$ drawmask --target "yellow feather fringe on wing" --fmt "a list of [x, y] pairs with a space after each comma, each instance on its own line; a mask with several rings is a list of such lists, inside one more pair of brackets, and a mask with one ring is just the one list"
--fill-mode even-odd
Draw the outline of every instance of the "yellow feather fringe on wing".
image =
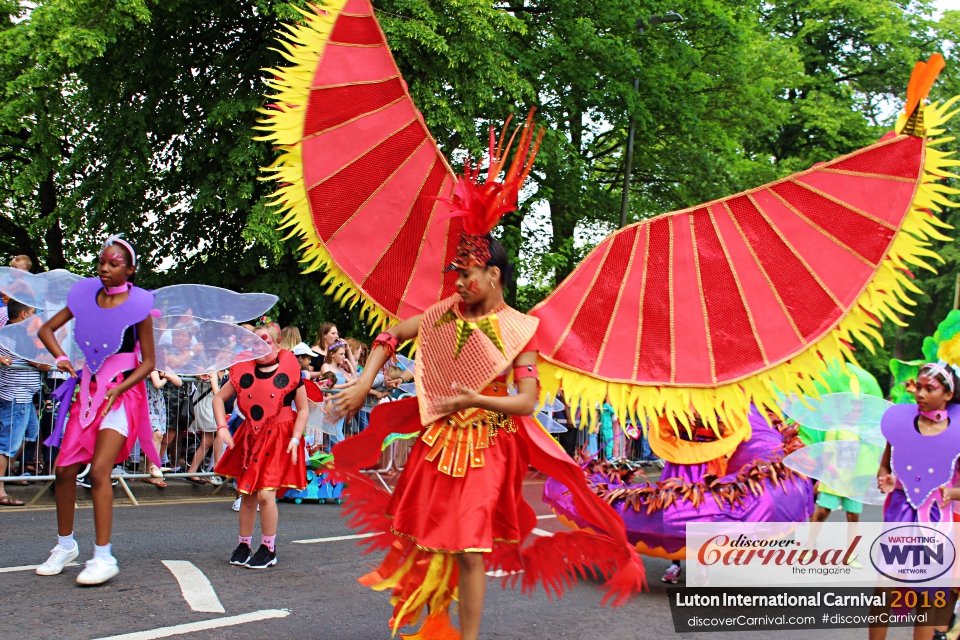
[[298, 9], [305, 19], [303, 24], [284, 24], [286, 32], [280, 32], [280, 52], [293, 66], [264, 70], [274, 77], [266, 83], [272, 91], [268, 97], [274, 104], [260, 111], [263, 115], [256, 129], [266, 132], [256, 140], [270, 141], [277, 145], [280, 155], [272, 165], [263, 169], [266, 175], [263, 180], [276, 180], [281, 186], [270, 196], [271, 204], [279, 208], [282, 218], [280, 228], [291, 230], [287, 238], [296, 236], [301, 239], [302, 262], [306, 263], [305, 274], [321, 269], [327, 273], [322, 283], [327, 286], [326, 293], [345, 306], [352, 308], [359, 303], [361, 317], [375, 329], [395, 323], [399, 319], [362, 295], [354, 283], [336, 264], [319, 238], [315, 229], [303, 177], [302, 134], [313, 78], [334, 25], [347, 0], [325, 0], [322, 13]]

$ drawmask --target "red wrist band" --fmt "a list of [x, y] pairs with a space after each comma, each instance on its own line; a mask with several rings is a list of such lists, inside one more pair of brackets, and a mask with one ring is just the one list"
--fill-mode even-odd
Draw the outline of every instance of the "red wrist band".
[[376, 338], [371, 346], [371, 350], [379, 346], [387, 350], [388, 354], [388, 359], [393, 358], [399, 345], [399, 341], [397, 337], [392, 334], [385, 332], [381, 332]]
[[224, 429], [229, 429], [229, 426], [227, 425], [219, 425], [217, 428], [217, 430]]
[[61, 355], [55, 358], [57, 363], [64, 361], [70, 362], [70, 358], [68, 356], [64, 355]]
[[514, 379], [517, 380], [524, 378], [538, 378], [538, 373], [537, 364], [531, 365], [522, 365], [514, 367]]

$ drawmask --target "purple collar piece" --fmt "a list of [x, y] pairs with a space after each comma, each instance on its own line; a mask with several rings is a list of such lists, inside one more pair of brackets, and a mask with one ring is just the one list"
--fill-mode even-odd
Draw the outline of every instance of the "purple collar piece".
[[950, 423], [944, 431], [934, 436], [925, 436], [917, 432], [914, 422], [919, 413], [915, 404], [893, 405], [884, 414], [881, 421], [881, 430], [884, 437], [891, 445], [891, 464], [893, 472], [902, 485], [908, 501], [916, 509], [920, 509], [938, 487], [949, 484], [952, 480], [957, 459], [960, 455], [960, 405], [949, 403], [947, 411]]
[[152, 293], [134, 286], [130, 290], [128, 299], [116, 308], [104, 309], [97, 304], [97, 296], [103, 286], [99, 278], [87, 278], [74, 284], [67, 297], [67, 304], [75, 319], [74, 339], [85, 356], [85, 366], [95, 373], [100, 369], [106, 359], [120, 349], [126, 329], [144, 320], [149, 314], [153, 306], [154, 297]]

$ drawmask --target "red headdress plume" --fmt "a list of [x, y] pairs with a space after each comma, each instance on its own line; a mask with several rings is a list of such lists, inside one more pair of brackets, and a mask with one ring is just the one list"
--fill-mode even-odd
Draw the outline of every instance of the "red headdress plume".
[[[507, 118], [498, 140], [494, 128], [490, 126], [487, 176], [483, 184], [477, 183], [481, 166], [472, 167], [469, 157], [464, 164], [464, 174], [458, 180], [451, 198], [440, 198], [450, 206], [450, 212], [443, 218], [460, 217], [464, 223], [457, 254], [450, 268], [466, 269], [477, 266], [485, 266], [490, 257], [488, 234], [496, 227], [503, 215], [517, 209], [518, 195], [531, 170], [545, 130], [540, 127], [534, 140], [534, 109], [532, 109], [525, 123], [516, 127], [505, 146], [506, 133], [513, 116]], [[513, 159], [502, 181], [497, 180], [519, 132], [520, 137]]]

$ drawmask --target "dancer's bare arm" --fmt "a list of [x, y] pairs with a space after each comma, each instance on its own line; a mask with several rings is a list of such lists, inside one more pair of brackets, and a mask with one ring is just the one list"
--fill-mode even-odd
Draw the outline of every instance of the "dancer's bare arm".
[[[518, 393], [502, 397], [484, 396], [470, 388], [455, 384], [454, 388], [460, 393], [456, 396], [442, 401], [438, 404], [438, 409], [448, 415], [469, 408], [476, 408], [509, 415], [531, 415], [537, 404], [537, 380], [533, 378], [522, 378], [517, 381]], [[531, 351], [522, 353], [514, 360], [514, 367], [524, 367], [537, 364], [537, 352]]]
[[[387, 362], [388, 356], [387, 350], [383, 348], [371, 349], [366, 365], [356, 384], [335, 395], [332, 399], [334, 419], [354, 414], [361, 409], [372, 386], [377, 374]], [[402, 344], [417, 337], [422, 316], [418, 315], [402, 322], [386, 331], [397, 338], [399, 343]]]

